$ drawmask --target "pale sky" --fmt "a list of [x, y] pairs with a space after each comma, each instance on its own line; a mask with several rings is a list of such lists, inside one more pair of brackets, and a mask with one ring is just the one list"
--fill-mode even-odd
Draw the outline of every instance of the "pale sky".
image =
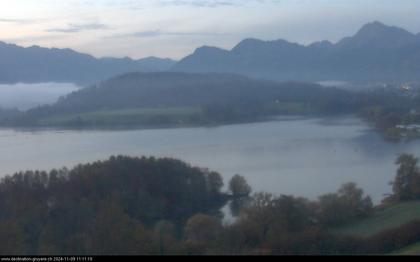
[[378, 20], [386, 24], [402, 27], [414, 33], [420, 32], [420, 0], [118, 0], [0, 0], [0, 41], [26, 46], [36, 45], [48, 47], [70, 48], [99, 57], [107, 56], [140, 58], [150, 56], [167, 57], [179, 59], [193, 52], [195, 48], [204, 45], [216, 46], [229, 49], [245, 38], [251, 37], [266, 40], [284, 39], [294, 42], [305, 44], [321, 40], [329, 40], [334, 42], [346, 36], [352, 35], [365, 23]]

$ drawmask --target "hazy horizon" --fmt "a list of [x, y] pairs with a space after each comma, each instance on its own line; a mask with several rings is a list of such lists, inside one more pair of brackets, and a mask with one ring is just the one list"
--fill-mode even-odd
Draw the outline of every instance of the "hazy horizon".
[[15, 84], [0, 84], [0, 108], [26, 110], [39, 106], [47, 104], [52, 104], [56, 102], [59, 97], [66, 95], [70, 93], [79, 89], [80, 87], [70, 83], [42, 83], [34, 84], [20, 83]]
[[334, 2], [323, 0], [308, 1], [304, 0], [224, 0], [203, 0], [189, 1], [185, 0], [121, 1], [102, 0], [98, 1], [73, 0], [69, 1], [35, 0], [17, 0], [7, 4], [8, 8], [0, 9], [0, 41], [27, 47], [34, 45], [46, 47], [69, 48], [98, 57], [130, 57], [135, 59], [152, 56], [179, 59], [191, 53], [199, 46], [208, 45], [229, 49], [245, 38], [255, 38], [266, 40], [285, 39], [289, 41], [304, 44], [324, 40], [335, 42], [344, 37], [352, 35], [364, 24], [374, 21], [380, 21], [386, 24], [400, 27], [414, 33], [420, 32], [420, 18], [417, 14], [420, 9], [420, 2], [411, 0], [393, 1], [389, 0], [347, 1], [338, 1]]

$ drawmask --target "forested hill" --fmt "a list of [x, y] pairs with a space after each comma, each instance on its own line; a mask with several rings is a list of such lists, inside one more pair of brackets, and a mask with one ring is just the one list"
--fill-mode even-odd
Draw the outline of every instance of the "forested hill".
[[98, 58], [69, 49], [48, 48], [44, 48], [37, 46], [32, 46], [26, 48], [11, 44], [0, 42], [0, 83], [11, 83], [24, 82], [28, 83], [49, 82], [68, 82], [85, 85], [95, 83], [123, 73], [133, 72], [138, 71], [142, 72], [163, 71], [167, 70], [176, 62], [169, 59], [163, 59], [152, 57], [136, 60], [128, 58]]
[[352, 105], [352, 95], [346, 91], [332, 88], [326, 88], [316, 84], [301, 83], [293, 82], [283, 83], [255, 80], [238, 75], [220, 74], [198, 74], [161, 72], [159, 73], [131, 73], [119, 76], [91, 87], [79, 90], [60, 99], [54, 105], [35, 108], [26, 112], [15, 118], [9, 119], [0, 124], [5, 125], [106, 125], [110, 126], [121, 125], [148, 125], [163, 124], [167, 125], [182, 124], [200, 125], [205, 124], [216, 124], [249, 121], [254, 121], [258, 118], [281, 114], [330, 113], [338, 113], [349, 110]]
[[384, 126], [381, 122], [387, 122], [386, 127], [391, 128], [403, 123], [417, 123], [406, 119], [412, 110], [418, 110], [418, 97], [409, 95], [397, 89], [376, 90], [355, 92], [303, 82], [276, 82], [265, 80], [257, 80], [238, 75], [217, 73], [201, 74], [165, 72], [155, 73], [131, 73], [118, 76], [90, 87], [79, 90], [59, 99], [55, 104], [42, 106], [23, 112], [4, 112], [0, 119], [0, 126], [54, 127], [119, 127], [163, 127], [186, 126], [201, 126], [263, 121], [279, 115], [329, 115], [359, 113], [373, 123], [380, 122], [379, 126]]
[[[171, 73], [161, 72], [163, 73], [132, 73], [123, 75], [102, 83], [96, 86], [75, 92], [58, 101], [53, 107], [59, 111], [80, 111], [103, 110], [127, 108], [137, 108], [193, 106], [194, 107], [205, 106], [213, 104], [262, 103], [279, 100], [284, 101], [308, 100], [322, 97], [327, 93], [331, 93], [332, 89], [327, 89], [315, 84], [299, 83], [277, 83], [266, 81], [259, 81], [236, 75], [222, 74], [205, 74]], [[345, 92], [335, 90], [336, 94]]]

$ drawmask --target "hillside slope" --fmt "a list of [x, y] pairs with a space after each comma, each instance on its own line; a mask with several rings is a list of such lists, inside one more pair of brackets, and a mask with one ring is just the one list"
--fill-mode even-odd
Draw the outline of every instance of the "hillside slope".
[[129, 58], [102, 58], [98, 59], [90, 55], [79, 53], [71, 49], [43, 48], [38, 46], [34, 46], [26, 48], [11, 44], [0, 42], [0, 83], [13, 83], [24, 82], [28, 83], [51, 82], [70, 82], [83, 85], [90, 84], [124, 73], [139, 71], [141, 72], [162, 71], [168, 70], [176, 62], [169, 59], [163, 59], [152, 57], [138, 60], [134, 60]]
[[186, 57], [173, 66], [172, 70], [182, 72], [220, 72], [241, 74], [256, 78], [284, 81], [310, 81], [314, 82], [334, 80], [347, 81], [359, 81], [363, 82], [376, 81], [382, 82], [393, 81], [416, 81], [420, 80], [419, 72], [420, 68], [420, 37], [401, 28], [385, 25], [379, 22], [373, 22], [365, 25], [353, 36], [345, 38], [334, 44], [327, 41], [317, 42], [306, 46], [282, 40], [270, 41], [264, 41], [256, 39], [245, 39], [229, 51], [218, 48], [206, 46], [199, 48], [192, 54]]
[[[67, 122], [78, 123], [88, 121], [89, 123], [110, 122], [121, 123], [120, 119], [124, 118], [131, 123], [136, 118], [141, 122], [145, 115], [149, 120], [150, 113], [155, 117], [150, 122], [166, 122], [173, 123], [168, 118], [176, 117], [185, 120], [186, 115], [190, 114], [186, 121], [194, 122], [195, 124], [204, 122], [219, 123], [254, 120], [261, 117], [283, 113], [295, 113], [295, 114], [324, 112], [337, 113], [348, 110], [352, 102], [352, 97], [347, 91], [324, 87], [314, 84], [291, 82], [283, 83], [255, 80], [243, 76], [224, 74], [195, 74], [163, 72], [159, 73], [132, 73], [119, 76], [91, 87], [74, 92], [62, 98], [56, 103], [50, 106], [43, 106], [27, 111], [19, 117], [8, 121], [6, 125], [24, 124], [29, 125], [36, 125], [40, 123], [63, 123], [63, 117]], [[110, 121], [111, 118], [119, 118], [119, 121]]]
[[414, 220], [420, 220], [420, 201], [415, 201], [411, 202], [405, 202], [396, 204], [375, 212], [374, 215], [368, 218], [334, 229], [333, 232], [342, 235], [346, 235], [368, 237], [376, 234], [382, 231], [394, 228], [396, 228]]

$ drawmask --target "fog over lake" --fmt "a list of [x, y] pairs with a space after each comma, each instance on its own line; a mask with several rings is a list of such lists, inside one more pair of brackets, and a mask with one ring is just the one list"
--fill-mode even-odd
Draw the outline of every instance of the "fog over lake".
[[262, 190], [279, 194], [290, 194], [314, 198], [321, 194], [334, 191], [344, 182], [355, 181], [378, 202], [384, 194], [391, 192], [389, 182], [394, 178], [396, 169], [394, 162], [398, 154], [405, 152], [420, 155], [420, 142], [402, 143], [391, 143], [385, 141], [358, 119], [353, 117], [327, 119], [285, 118], [278, 121], [224, 126], [211, 128], [191, 128], [114, 131], [57, 131], [52, 130], [25, 132], [6, 129], [0, 130], [0, 174], [6, 174], [25, 169], [48, 169], [66, 166], [71, 167], [76, 164], [107, 158], [111, 155], [120, 154], [135, 156], [148, 155], [174, 157], [202, 167], [206, 167], [220, 172], [227, 179], [238, 173], [244, 175], [256, 191]]
[[0, 84], [0, 107], [5, 108], [17, 108], [21, 110], [26, 110], [30, 108], [45, 104], [51, 104], [55, 102], [59, 97], [65, 95], [74, 91], [78, 90], [80, 87], [70, 83], [50, 83], [28, 84], [21, 83], [17, 84], [11, 85]]

